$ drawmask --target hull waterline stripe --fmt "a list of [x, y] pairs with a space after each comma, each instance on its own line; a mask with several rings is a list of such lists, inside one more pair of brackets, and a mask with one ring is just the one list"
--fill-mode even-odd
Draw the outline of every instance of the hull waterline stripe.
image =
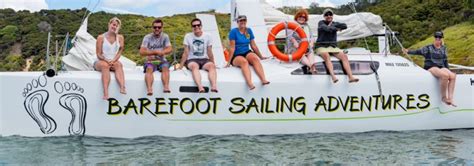
[[393, 115], [370, 116], [357, 117], [353, 117], [331, 118], [305, 118], [283, 119], [167, 119], [170, 121], [188, 121], [215, 122], [229, 121], [240, 122], [245, 122], [252, 121], [257, 122], [262, 121], [260, 122], [269, 121], [315, 121], [336, 120], [350, 120], [367, 119], [388, 118], [393, 117], [397, 117], [413, 115], [428, 112], [435, 110], [437, 110], [441, 115], [445, 114], [457, 112], [474, 112], [474, 109], [462, 109], [443, 112], [439, 107], [438, 107], [427, 110], [422, 110], [424, 111], [410, 113]]

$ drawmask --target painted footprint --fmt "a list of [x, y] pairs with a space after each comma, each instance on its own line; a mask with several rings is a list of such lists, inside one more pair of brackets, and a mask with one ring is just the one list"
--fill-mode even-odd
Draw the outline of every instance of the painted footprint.
[[85, 127], [85, 120], [87, 109], [87, 102], [85, 98], [82, 94], [85, 90], [79, 86], [75, 83], [71, 83], [67, 82], [62, 83], [57, 80], [54, 85], [55, 90], [58, 94], [62, 94], [59, 99], [59, 103], [64, 109], [68, 110], [71, 114], [72, 118], [70, 122], [68, 130], [71, 135], [84, 135], [86, 130]]
[[49, 98], [49, 93], [44, 88], [47, 84], [47, 78], [43, 75], [37, 78], [39, 79], [33, 79], [30, 84], [29, 82], [24, 89], [23, 95], [25, 98], [24, 103], [24, 107], [27, 112], [30, 116], [39, 126], [41, 131], [45, 134], [50, 134], [54, 132], [57, 126], [55, 121], [45, 112], [45, 105]]

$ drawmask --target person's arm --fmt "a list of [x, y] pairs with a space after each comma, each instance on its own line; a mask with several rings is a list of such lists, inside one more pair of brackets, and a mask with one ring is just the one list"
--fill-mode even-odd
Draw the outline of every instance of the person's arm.
[[103, 54], [102, 46], [103, 42], [103, 37], [104, 36], [100, 35], [97, 37], [96, 46], [96, 53], [98, 60], [105, 60], [105, 56], [104, 58]]
[[180, 61], [180, 67], [177, 69], [181, 69], [183, 68], [188, 57], [189, 49], [187, 45], [184, 45], [184, 51]]
[[[233, 55], [234, 57], [235, 47], [235, 40], [229, 40], [229, 45], [230, 49], [229, 50], [229, 54], [232, 60]], [[231, 60], [230, 60], [229, 60], [226, 65], [226, 67], [230, 66]]]
[[336, 27], [339, 31], [347, 29], [347, 24], [338, 22], [333, 22], [335, 28]]
[[172, 52], [172, 48], [170, 40], [168, 35], [165, 34], [165, 40], [164, 38], [165, 45], [165, 49], [162, 50], [164, 51], [162, 51], [157, 55], [165, 57], [168, 54]]
[[257, 55], [260, 59], [268, 59], [262, 55], [257, 46], [255, 40], [251, 40], [251, 43], [250, 44], [252, 49]]
[[449, 69], [448, 56], [447, 48], [445, 48], [445, 55], [444, 66], [448, 69]]
[[209, 60], [215, 64], [216, 64], [215, 61], [214, 56], [212, 50], [212, 45], [210, 45], [207, 47], [207, 51], [209, 59]]
[[148, 56], [152, 56], [161, 54], [161, 51], [157, 50], [150, 50], [146, 47], [142, 45], [140, 48], [140, 52], [139, 50], [140, 55], [145, 56], [145, 57]]
[[119, 41], [118, 40], [119, 44], [119, 49], [117, 53], [112, 61], [114, 63], [118, 61], [121, 56], [124, 49], [124, 37], [123, 35], [119, 35], [118, 39]]
[[318, 24], [318, 30], [325, 32], [333, 32], [337, 31], [337, 28], [332, 25], [332, 23], [331, 23], [328, 25], [325, 24], [324, 21], [320, 21]]

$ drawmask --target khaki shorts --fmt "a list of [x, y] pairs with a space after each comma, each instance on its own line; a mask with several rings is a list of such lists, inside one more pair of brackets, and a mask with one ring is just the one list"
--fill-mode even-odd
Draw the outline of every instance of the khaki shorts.
[[331, 47], [332, 46], [328, 47], [321, 47], [317, 48], [317, 54], [320, 54], [325, 52], [332, 53], [336, 53], [343, 52], [343, 50], [336, 47]]

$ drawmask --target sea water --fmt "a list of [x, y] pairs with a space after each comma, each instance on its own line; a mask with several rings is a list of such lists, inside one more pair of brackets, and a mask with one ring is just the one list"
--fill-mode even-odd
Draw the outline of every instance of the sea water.
[[0, 165], [94, 165], [98, 164], [113, 165], [117, 164], [130, 165], [435, 165], [474, 165], [474, 129], [458, 129], [460, 130], [442, 131], [431, 130], [423, 131], [379, 131], [360, 133], [317, 133], [286, 135], [261, 135], [257, 136], [237, 135], [225, 135], [221, 136], [201, 135], [183, 138], [153, 136], [131, 139], [87, 136], [81, 137], [26, 137], [16, 136], [0, 137]]

